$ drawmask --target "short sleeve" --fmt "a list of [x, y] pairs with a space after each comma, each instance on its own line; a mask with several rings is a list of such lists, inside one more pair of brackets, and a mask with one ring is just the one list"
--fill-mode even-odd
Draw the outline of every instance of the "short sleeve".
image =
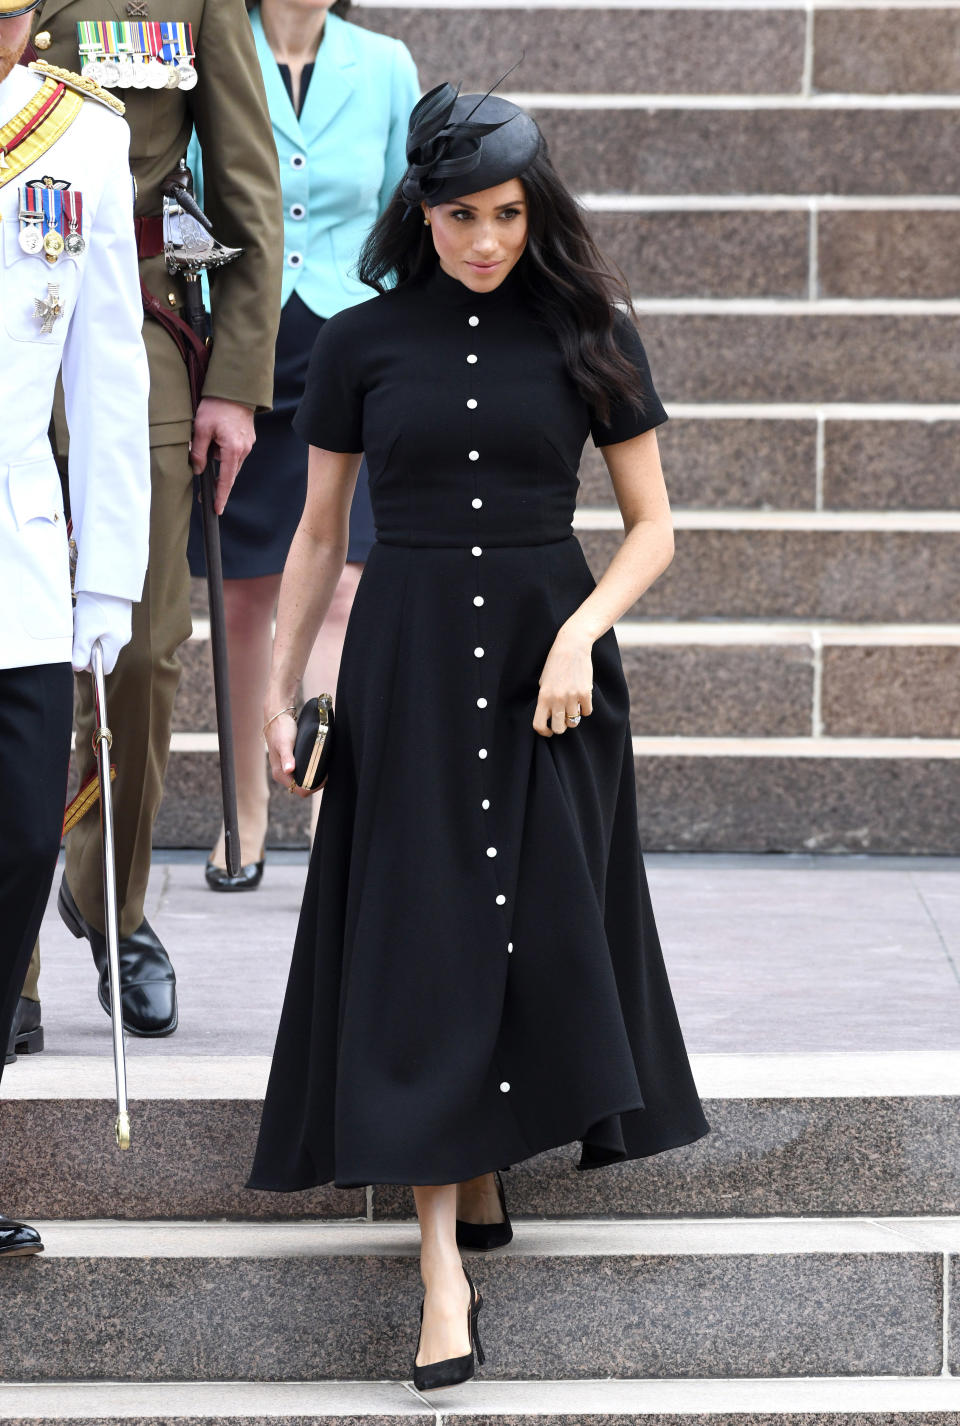
[[615, 321], [614, 334], [617, 345], [635, 370], [635, 397], [633, 401], [619, 400], [612, 402], [608, 418], [604, 422], [595, 411], [591, 413], [591, 435], [596, 446], [600, 447], [628, 440], [666, 422], [667, 414], [655, 390], [645, 350], [635, 325], [624, 313], [618, 312]]
[[348, 338], [346, 318], [351, 308], [324, 323], [315, 340], [309, 363], [304, 393], [293, 420], [294, 430], [309, 444], [332, 452], [355, 453], [363, 450], [363, 392], [353, 355], [354, 344]]

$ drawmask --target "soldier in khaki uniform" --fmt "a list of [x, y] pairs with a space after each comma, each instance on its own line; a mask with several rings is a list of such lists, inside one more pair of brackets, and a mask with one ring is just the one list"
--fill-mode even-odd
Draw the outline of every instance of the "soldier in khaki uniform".
[[[130, 161], [137, 184], [136, 212], [142, 283], [165, 307], [183, 316], [184, 283], [168, 275], [161, 252], [162, 184], [184, 157], [194, 126], [204, 153], [205, 207], [219, 241], [245, 250], [241, 259], [217, 272], [211, 286], [213, 351], [194, 423], [185, 364], [167, 331], [149, 315], [143, 323], [151, 380], [149, 407], [152, 489], [149, 565], [142, 600], [133, 610], [133, 635], [107, 684], [111, 721], [122, 732], [113, 754], [118, 769], [114, 792], [124, 1020], [128, 1032], [146, 1036], [170, 1035], [177, 1026], [175, 975], [165, 950], [143, 916], [151, 856], [152, 828], [162, 794], [180, 666], [175, 651], [191, 632], [186, 548], [195, 469], [201, 469], [212, 442], [221, 461], [216, 503], [221, 511], [238, 470], [253, 443], [253, 413], [272, 404], [273, 356], [279, 309], [283, 240], [282, 204], [277, 155], [254, 41], [243, 0], [46, 0], [34, 28], [33, 43], [42, 61], [77, 71], [90, 61], [89, 36], [102, 35], [106, 49], [128, 38], [143, 44], [163, 33], [173, 68], [193, 66], [196, 74], [155, 84], [157, 58], [149, 79], [117, 88], [131, 132]], [[100, 1003], [108, 1009], [99, 826], [96, 814], [86, 816], [69, 835], [59, 909], [70, 930], [89, 941], [101, 976]], [[81, 780], [93, 772], [91, 699], [85, 682], [78, 687], [77, 756]], [[37, 958], [28, 976], [19, 1009], [37, 1020]], [[61, 411], [56, 427], [58, 449], [65, 451], [67, 436]], [[190, 37], [195, 58], [182, 53]]]

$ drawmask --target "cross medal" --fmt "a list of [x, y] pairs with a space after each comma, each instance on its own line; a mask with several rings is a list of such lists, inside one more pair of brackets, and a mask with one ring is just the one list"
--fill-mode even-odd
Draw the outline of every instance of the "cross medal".
[[40, 323], [41, 334], [48, 334], [52, 333], [54, 323], [63, 316], [63, 310], [60, 304], [59, 295], [59, 284], [49, 283], [47, 287], [47, 298], [35, 298], [34, 305], [35, 316]]

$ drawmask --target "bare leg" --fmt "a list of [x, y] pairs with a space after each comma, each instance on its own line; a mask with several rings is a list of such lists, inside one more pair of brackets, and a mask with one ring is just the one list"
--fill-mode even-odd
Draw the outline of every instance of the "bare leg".
[[472, 1349], [466, 1319], [471, 1296], [456, 1243], [456, 1226], [457, 1185], [413, 1187], [421, 1233], [421, 1275], [425, 1291], [423, 1323], [416, 1361], [420, 1366], [465, 1355]]
[[492, 1172], [457, 1185], [457, 1217], [466, 1222], [477, 1224], [495, 1224], [503, 1221], [503, 1215], [496, 1183]]
[[[232, 721], [235, 750], [238, 814], [242, 865], [260, 860], [267, 831], [269, 791], [264, 743], [262, 733], [263, 716], [262, 705], [270, 668], [272, 645], [272, 622], [281, 576], [273, 575], [253, 578], [224, 580], [224, 589]], [[224, 839], [222, 830], [211, 856], [216, 866], [225, 867]]]
[[[304, 698], [310, 698], [327, 691], [335, 697], [345, 632], [357, 587], [363, 570], [362, 563], [347, 563], [340, 578], [334, 597], [307, 663], [303, 680]], [[310, 799], [311, 817], [311, 839], [315, 831], [322, 793]]]

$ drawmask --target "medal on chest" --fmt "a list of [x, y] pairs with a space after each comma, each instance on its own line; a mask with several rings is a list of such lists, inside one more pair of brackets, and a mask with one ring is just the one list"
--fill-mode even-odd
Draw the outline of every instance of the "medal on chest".
[[[78, 46], [82, 62], [81, 73], [108, 88], [192, 89], [198, 83], [191, 23], [182, 21], [153, 21], [146, 19], [78, 21]], [[128, 14], [137, 7], [128, 6]]]
[[49, 283], [47, 287], [47, 298], [35, 298], [34, 303], [35, 315], [40, 324], [41, 334], [50, 334], [53, 330], [54, 323], [63, 317], [63, 309], [60, 302], [59, 284]]
[[72, 190], [68, 181], [46, 176], [40, 180], [33, 180], [20, 190], [19, 222], [20, 228], [18, 239], [22, 251], [29, 255], [43, 255], [49, 264], [54, 265], [64, 252], [75, 258], [82, 254], [87, 244], [83, 235], [83, 210], [82, 193]]

